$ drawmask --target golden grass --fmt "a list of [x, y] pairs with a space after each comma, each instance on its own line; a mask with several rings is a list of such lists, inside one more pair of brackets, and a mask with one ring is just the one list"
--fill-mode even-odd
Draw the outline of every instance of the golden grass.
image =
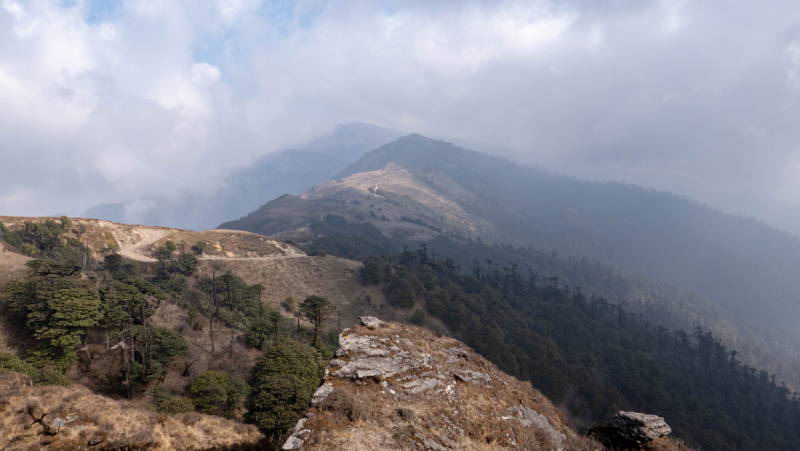
[[[94, 394], [83, 386], [32, 386], [28, 377], [17, 373], [5, 372], [0, 374], [0, 450], [28, 450], [127, 449], [132, 450], [143, 449], [165, 451], [169, 450], [252, 449], [262, 437], [255, 427], [217, 417], [193, 413], [171, 416], [144, 410], [129, 402], [117, 401]], [[58, 429], [50, 427], [56, 418], [66, 418], [70, 415], [78, 416], [74, 421]]]

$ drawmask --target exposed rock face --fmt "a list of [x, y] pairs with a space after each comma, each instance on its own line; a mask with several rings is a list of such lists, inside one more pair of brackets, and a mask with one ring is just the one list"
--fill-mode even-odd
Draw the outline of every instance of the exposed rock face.
[[611, 423], [596, 427], [590, 431], [590, 435], [604, 445], [614, 449], [641, 449], [641, 445], [655, 441], [671, 433], [671, 429], [666, 423], [663, 418], [658, 416], [634, 412], [618, 411]]
[[341, 334], [336, 355], [327, 368], [324, 383], [313, 396], [312, 405], [283, 446], [287, 450], [324, 450], [395, 449], [457, 450], [520, 449], [562, 450], [576, 437], [563, 416], [546, 398], [530, 386], [501, 372], [493, 365], [456, 340], [435, 335], [418, 327], [383, 322], [373, 317], [361, 317], [362, 325], [346, 330]]
[[666, 423], [662, 417], [640, 413], [620, 411], [613, 419], [611, 425], [618, 430], [620, 435], [625, 438], [638, 443], [642, 443], [652, 441], [667, 435], [671, 433], [671, 429]]

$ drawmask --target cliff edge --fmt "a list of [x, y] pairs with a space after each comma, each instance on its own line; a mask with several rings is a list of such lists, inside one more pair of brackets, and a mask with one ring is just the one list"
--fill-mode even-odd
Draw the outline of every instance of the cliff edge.
[[419, 327], [384, 322], [372, 317], [362, 317], [362, 325], [342, 331], [335, 358], [328, 365], [322, 387], [317, 390], [307, 411], [283, 446], [287, 450], [336, 450], [399, 449], [464, 450], [528, 449], [532, 450], [603, 449], [599, 445], [577, 435], [568, 425], [562, 413], [528, 383], [509, 376], [457, 340], [437, 335]]

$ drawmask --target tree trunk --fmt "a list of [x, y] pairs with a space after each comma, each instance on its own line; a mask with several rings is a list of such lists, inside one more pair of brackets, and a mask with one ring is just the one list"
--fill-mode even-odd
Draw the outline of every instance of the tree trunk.
[[214, 355], [215, 351], [214, 337], [213, 334], [213, 315], [209, 314], [210, 337], [211, 341], [211, 355]]
[[146, 354], [145, 349], [148, 343], [147, 338], [146, 320], [145, 317], [144, 306], [141, 307], [141, 312], [143, 323], [143, 338], [141, 354], [142, 362], [142, 381], [145, 381], [146, 377], [146, 373], [147, 365], [145, 359]]

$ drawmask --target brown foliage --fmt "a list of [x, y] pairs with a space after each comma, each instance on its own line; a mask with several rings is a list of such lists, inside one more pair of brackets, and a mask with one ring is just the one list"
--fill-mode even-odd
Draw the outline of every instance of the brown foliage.
[[[80, 449], [92, 443], [92, 449], [146, 449], [150, 450], [253, 449], [261, 438], [256, 428], [221, 418], [194, 413], [171, 416], [144, 410], [131, 403], [117, 401], [91, 393], [87, 388], [77, 385], [67, 387], [59, 386], [32, 386], [28, 377], [12, 372], [0, 373], [0, 439], [0, 448], [10, 451], [17, 450], [51, 449], [56, 450]], [[57, 418], [73, 420], [58, 427], [52, 422]]]

